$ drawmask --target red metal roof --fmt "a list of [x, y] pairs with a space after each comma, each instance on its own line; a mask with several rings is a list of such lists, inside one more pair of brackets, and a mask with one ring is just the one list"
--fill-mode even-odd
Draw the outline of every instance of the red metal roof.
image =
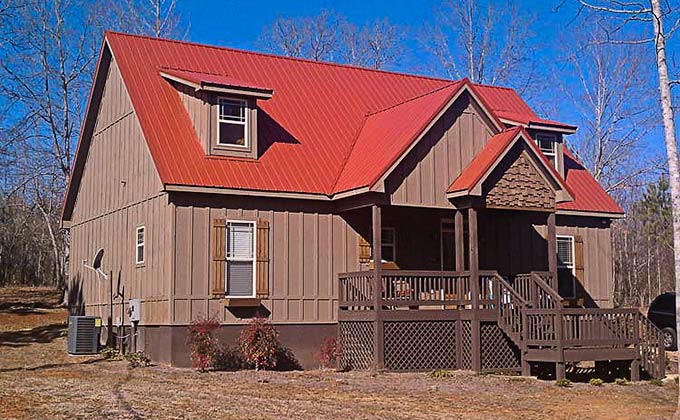
[[485, 99], [491, 111], [499, 118], [515, 122], [524, 125], [528, 125], [534, 123], [569, 129], [575, 129], [576, 127], [571, 125], [539, 117], [521, 98], [512, 88], [475, 84], [477, 90]]
[[202, 72], [186, 71], [167, 68], [161, 68], [159, 72], [164, 73], [179, 79], [187, 81], [196, 85], [203, 86], [209, 85], [214, 86], [235, 87], [258, 90], [265, 91], [272, 91], [273, 89], [233, 78], [225, 75], [204, 73]]
[[[160, 177], [163, 184], [329, 195], [371, 185], [389, 169], [464, 85], [468, 86], [489, 110], [491, 119], [504, 118], [521, 123], [541, 120], [513, 90], [441, 79], [360, 68], [217, 47], [117, 33], [107, 32], [106, 39], [118, 65]], [[188, 114], [179, 96], [168, 80], [160, 76], [161, 71], [198, 83], [211, 83], [274, 90], [275, 95], [267, 101], [259, 101], [260, 157], [256, 160], [205, 155]], [[574, 192], [575, 202], [568, 203], [571, 210], [621, 212], [619, 208], [584, 169], [571, 165], [567, 174], [567, 184]]]
[[504, 130], [504, 131], [490, 138], [485, 147], [478, 153], [470, 164], [466, 167], [458, 178], [452, 183], [447, 192], [451, 193], [463, 191], [472, 191], [498, 160], [502, 156], [507, 152], [516, 139], [522, 139], [542, 162], [545, 169], [550, 175], [570, 196], [574, 197], [574, 191], [566, 183], [541, 151], [525, 129], [520, 127]]

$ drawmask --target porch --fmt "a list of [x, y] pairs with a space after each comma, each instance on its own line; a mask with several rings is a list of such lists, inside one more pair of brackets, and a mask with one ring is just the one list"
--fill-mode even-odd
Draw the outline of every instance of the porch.
[[[639, 380], [641, 370], [653, 377], [664, 377], [665, 364], [661, 333], [636, 309], [616, 309], [571, 307], [574, 303], [558, 294], [558, 268], [554, 212], [497, 211], [496, 215], [532, 227], [539, 226], [543, 232], [527, 234], [539, 245], [530, 250], [512, 249], [513, 241], [508, 241], [502, 248], [488, 225], [481, 230], [486, 236], [480, 242], [478, 220], [493, 214], [489, 209], [464, 208], [453, 211], [452, 246], [444, 245], [444, 231], [440, 236], [440, 268], [447, 265], [446, 251], [452, 254], [450, 260], [455, 270], [416, 270], [395, 268], [396, 262], [383, 259], [383, 207], [375, 205], [371, 207], [370, 260], [363, 271], [338, 275], [338, 309], [339, 335], [343, 348], [344, 366], [357, 369], [373, 368], [402, 371], [439, 369], [467, 369], [479, 372], [518, 372], [530, 376], [532, 363], [554, 363], [556, 378], [565, 378], [566, 363], [580, 361], [625, 361], [630, 364], [631, 380]], [[433, 239], [422, 226], [421, 236], [412, 238], [415, 242], [422, 241], [422, 236]], [[486, 269], [495, 260], [503, 272]], [[391, 219], [398, 211], [385, 207]], [[480, 243], [489, 249], [480, 257]], [[390, 256], [399, 262], [397, 247]], [[401, 259], [410, 268], [414, 262]], [[422, 209], [400, 210], [413, 213]], [[480, 269], [480, 261], [484, 261], [485, 269]]]

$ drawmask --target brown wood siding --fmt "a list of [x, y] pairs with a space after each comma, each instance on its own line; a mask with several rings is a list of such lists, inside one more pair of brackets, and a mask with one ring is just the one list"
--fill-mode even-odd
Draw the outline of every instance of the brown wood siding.
[[[82, 263], [85, 259], [90, 263], [97, 248], [105, 248], [103, 268], [107, 273], [113, 271], [115, 287], [119, 277], [125, 288], [125, 298], [142, 298], [141, 324], [165, 323], [169, 321], [170, 261], [172, 243], [171, 210], [146, 144], [117, 67], [112, 59], [108, 73], [92, 139], [74, 209], [70, 232], [70, 275], [73, 282], [81, 282], [84, 303], [87, 314], [108, 316], [109, 284], [96, 279], [95, 273], [83, 267]], [[135, 262], [135, 229], [141, 225], [145, 225], [145, 263], [137, 268]], [[115, 305], [116, 316], [120, 316], [120, 305]], [[99, 309], [100, 301], [106, 306]]]
[[484, 146], [493, 133], [481, 110], [464, 95], [456, 101], [451, 107], [434, 125], [387, 179], [385, 183], [386, 190], [390, 195], [393, 204], [413, 205], [448, 208], [453, 208], [446, 197], [448, 187]]
[[[609, 223], [606, 219], [601, 219], [581, 217], [573, 217], [557, 216], [557, 235], [581, 236], [583, 240], [583, 249], [584, 279], [579, 279], [581, 285], [596, 304], [602, 307], [611, 307], [613, 303], [613, 256], [611, 234]], [[577, 284], [577, 289], [581, 288]]]
[[211, 274], [210, 221], [216, 218], [225, 218], [229, 220], [269, 220], [269, 297], [262, 300], [261, 313], [271, 313], [272, 322], [283, 323], [335, 322], [336, 318], [337, 273], [359, 270], [358, 234], [343, 216], [330, 214], [330, 206], [299, 201], [263, 199], [254, 197], [209, 197], [196, 194], [176, 194], [172, 200], [175, 204], [175, 234], [173, 323], [185, 324], [202, 316], [215, 316], [222, 321], [231, 323], [244, 321], [256, 311], [225, 308], [221, 300], [209, 297], [209, 281]]

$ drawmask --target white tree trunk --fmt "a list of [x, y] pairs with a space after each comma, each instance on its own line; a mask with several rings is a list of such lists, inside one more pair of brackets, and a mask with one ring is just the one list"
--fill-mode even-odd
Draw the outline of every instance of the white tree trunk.
[[[652, 12], [652, 19], [654, 28], [656, 57], [659, 80], [659, 87], [663, 118], [665, 142], [667, 153], [673, 222], [674, 263], [676, 298], [676, 307], [680, 308], [680, 169], [678, 161], [678, 155], [671, 95], [670, 82], [666, 57], [666, 47], [665, 36], [662, 19], [662, 12], [660, 0], [651, 0]], [[676, 328], [680, 331], [680, 311], [676, 311]], [[674, 418], [680, 419], [680, 397]]]

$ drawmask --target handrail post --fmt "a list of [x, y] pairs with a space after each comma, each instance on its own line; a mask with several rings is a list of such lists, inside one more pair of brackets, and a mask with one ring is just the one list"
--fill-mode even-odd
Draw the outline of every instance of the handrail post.
[[555, 336], [557, 347], [558, 357], [558, 361], [556, 364], [556, 380], [565, 379], [566, 375], [565, 366], [564, 353], [563, 330], [563, 309], [560, 304], [556, 309]]
[[374, 264], [373, 277], [373, 300], [375, 321], [374, 322], [374, 364], [376, 369], [384, 369], [384, 325], [382, 317], [382, 260], [381, 249], [382, 245], [381, 230], [381, 210], [380, 206], [374, 204], [372, 207], [372, 247]]
[[639, 344], [640, 338], [640, 333], [639, 329], [640, 323], [640, 311], [635, 311], [633, 321], [634, 321], [633, 332], [633, 337], [635, 353], [635, 357], [631, 363], [631, 381], [640, 381], [640, 348]]
[[477, 210], [471, 206], [468, 210], [468, 221], [469, 227], [468, 231], [469, 239], [469, 257], [470, 283], [472, 306], [471, 334], [472, 348], [472, 369], [477, 372], [481, 372], [482, 368], [481, 351], [481, 324], [479, 316], [480, 296], [480, 282], [479, 271], [478, 248], [478, 237]]
[[531, 376], [531, 372], [530, 363], [526, 360], [528, 352], [528, 323], [526, 311], [526, 307], [522, 305], [521, 314], [521, 329], [520, 338], [522, 346], [521, 351], [521, 376]]

